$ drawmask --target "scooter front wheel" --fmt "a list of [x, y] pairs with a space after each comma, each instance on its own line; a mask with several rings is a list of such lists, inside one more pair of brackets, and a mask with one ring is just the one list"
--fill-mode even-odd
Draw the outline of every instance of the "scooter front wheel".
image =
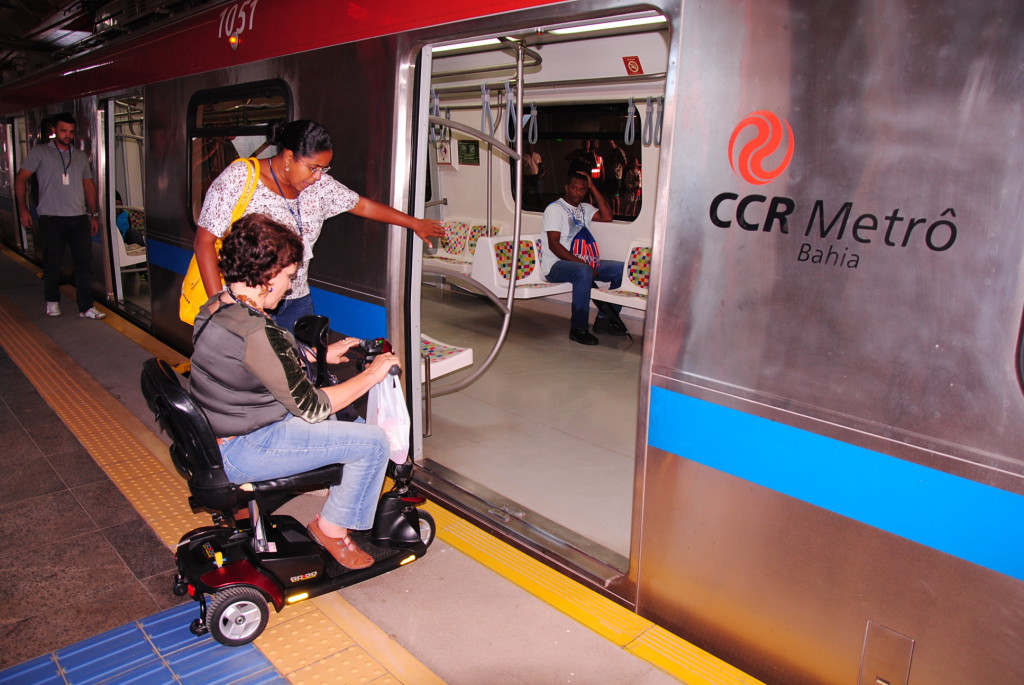
[[420, 538], [424, 545], [429, 547], [435, 538], [436, 532], [436, 526], [433, 518], [431, 514], [422, 510], [417, 510], [419, 522], [419, 532]]
[[237, 586], [216, 592], [210, 600], [207, 611], [207, 626], [215, 640], [227, 646], [239, 646], [250, 642], [260, 635], [266, 626], [269, 618], [269, 611], [267, 603], [262, 593], [253, 587]]

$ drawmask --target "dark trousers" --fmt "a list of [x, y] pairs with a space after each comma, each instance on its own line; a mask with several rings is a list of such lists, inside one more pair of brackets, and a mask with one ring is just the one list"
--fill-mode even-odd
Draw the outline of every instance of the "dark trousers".
[[42, 237], [44, 297], [47, 302], [60, 302], [60, 271], [66, 244], [70, 246], [74, 269], [77, 305], [80, 312], [88, 310], [93, 304], [91, 289], [91, 263], [92, 251], [89, 218], [85, 215], [64, 217], [43, 215], [39, 217], [39, 225]]

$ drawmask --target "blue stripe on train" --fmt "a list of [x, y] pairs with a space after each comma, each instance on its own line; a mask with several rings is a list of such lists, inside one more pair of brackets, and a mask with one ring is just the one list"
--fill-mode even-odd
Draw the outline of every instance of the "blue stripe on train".
[[966, 479], [756, 416], [656, 387], [651, 390], [649, 441], [652, 446], [1024, 581], [1024, 496]]
[[[387, 336], [386, 308], [312, 286], [311, 291], [316, 312], [330, 318], [333, 329], [350, 336], [368, 339]], [[192, 251], [155, 240], [147, 239], [147, 251], [151, 264], [181, 275], [185, 274], [192, 256]]]

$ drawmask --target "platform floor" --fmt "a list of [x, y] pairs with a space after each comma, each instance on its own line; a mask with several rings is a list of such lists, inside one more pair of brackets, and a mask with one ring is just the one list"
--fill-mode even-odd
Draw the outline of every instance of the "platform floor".
[[[284, 609], [250, 649], [226, 648], [186, 630], [199, 609], [169, 592], [173, 565], [170, 548], [183, 531], [208, 521], [187, 511], [185, 485], [167, 464], [166, 449], [137, 387], [141, 363], [154, 354], [175, 355], [114, 315], [101, 322], [78, 319], [69, 290], [63, 300], [64, 317], [46, 318], [35, 267], [0, 249], [0, 480], [0, 603], [0, 683], [168, 682], [223, 683], [566, 683], [753, 683], [757, 681], [550, 569], [436, 506], [428, 505], [437, 520], [439, 536], [427, 555], [412, 565], [344, 590]], [[297, 516], [318, 509], [315, 499], [303, 498], [294, 504]]]

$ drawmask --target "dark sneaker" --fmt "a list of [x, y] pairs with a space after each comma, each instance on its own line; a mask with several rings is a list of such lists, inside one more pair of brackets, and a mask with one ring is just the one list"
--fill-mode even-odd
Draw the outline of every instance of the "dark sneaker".
[[614, 336], [624, 336], [628, 335], [628, 330], [623, 324], [601, 317], [595, 320], [593, 327], [593, 332], [601, 334], [608, 334]]
[[580, 329], [572, 328], [569, 335], [571, 340], [584, 345], [596, 345], [599, 343], [598, 339], [587, 330], [585, 329]]

